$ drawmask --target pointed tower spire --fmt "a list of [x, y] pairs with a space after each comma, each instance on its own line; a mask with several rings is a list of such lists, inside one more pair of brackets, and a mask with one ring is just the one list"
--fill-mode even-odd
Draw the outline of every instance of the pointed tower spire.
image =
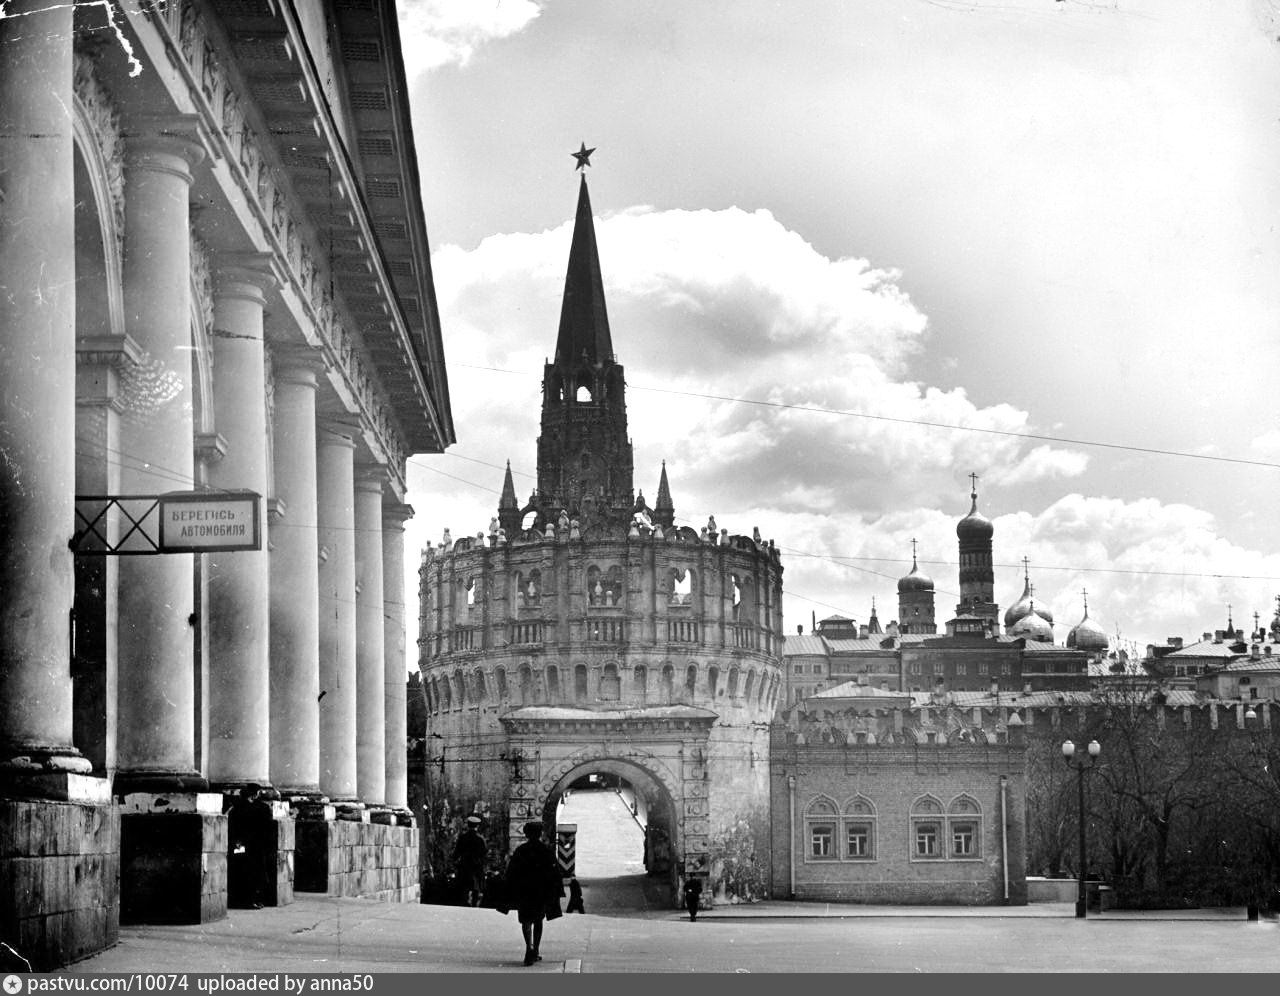
[[[584, 178], [581, 185], [566, 278], [555, 356], [544, 368], [541, 431], [538, 442], [537, 507], [543, 519], [557, 519], [561, 510], [591, 529], [604, 524], [625, 536], [635, 507], [632, 448], [627, 429], [624, 371], [613, 353], [591, 207]], [[582, 167], [592, 151], [584, 147], [574, 156]]]
[[666, 468], [664, 459], [662, 467], [655, 507], [653, 511], [653, 520], [656, 524], [660, 524], [664, 529], [672, 527], [674, 520], [674, 509], [669, 486]]
[[504, 481], [498, 508], [498, 516], [500, 525], [505, 531], [507, 536], [512, 539], [518, 535], [520, 524], [520, 512], [514, 489], [513, 479], [509, 459], [506, 465]]
[[584, 358], [591, 365], [612, 360], [613, 353], [595, 232], [585, 173], [581, 177], [576, 217], [565, 282], [555, 360], [573, 364]]

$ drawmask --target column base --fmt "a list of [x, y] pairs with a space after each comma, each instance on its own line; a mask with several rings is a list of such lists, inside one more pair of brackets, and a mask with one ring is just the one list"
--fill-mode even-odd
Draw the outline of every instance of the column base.
[[[63, 799], [7, 798], [0, 800], [0, 939], [12, 952], [0, 949], [0, 966], [9, 971], [48, 971], [75, 962], [114, 945], [119, 937], [119, 872], [120, 814], [111, 802], [108, 780], [64, 773]], [[66, 796], [93, 796], [97, 801], [67, 801]], [[101, 782], [95, 789], [84, 782]]]
[[135, 793], [167, 794], [174, 793], [207, 793], [209, 789], [208, 780], [198, 773], [150, 772], [140, 772], [118, 771], [114, 778], [114, 791], [117, 797]]
[[227, 820], [221, 811], [221, 796], [213, 793], [152, 793], [132, 792], [124, 797], [120, 822], [120, 922], [127, 924], [186, 924], [205, 923], [224, 918], [227, 910], [227, 867], [228, 853]]

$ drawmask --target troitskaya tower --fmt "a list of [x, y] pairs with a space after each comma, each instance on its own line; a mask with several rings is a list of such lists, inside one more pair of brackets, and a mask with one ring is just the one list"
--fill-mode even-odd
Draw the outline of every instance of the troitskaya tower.
[[[519, 841], [521, 823], [536, 817], [552, 824], [565, 791], [593, 774], [629, 788], [644, 832], [643, 859], [646, 869], [676, 888], [688, 874], [708, 877], [710, 890], [729, 866], [738, 892], [763, 894], [766, 867], [753, 885], [751, 855], [767, 853], [769, 725], [780, 685], [782, 567], [774, 545], [753, 535], [733, 535], [709, 517], [701, 528], [680, 524], [665, 463], [652, 507], [634, 491], [632, 446], [628, 434], [624, 370], [614, 354], [586, 176], [581, 179], [555, 352], [544, 368], [535, 491], [521, 504], [509, 464], [490, 529], [425, 550], [421, 567], [420, 664], [427, 716], [424, 854], [447, 849], [462, 817], [479, 813], [494, 854]], [[575, 156], [584, 167], [591, 152], [584, 147]]]

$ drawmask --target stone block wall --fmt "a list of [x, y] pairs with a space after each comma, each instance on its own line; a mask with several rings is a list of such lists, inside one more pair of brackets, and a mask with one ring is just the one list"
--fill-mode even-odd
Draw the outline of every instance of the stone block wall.
[[418, 829], [414, 826], [402, 826], [337, 819], [332, 821], [300, 820], [296, 823], [296, 875], [294, 885], [295, 891], [324, 893], [330, 896], [358, 897], [394, 902], [418, 902], [420, 894], [418, 859]]
[[119, 899], [120, 815], [114, 805], [42, 801], [0, 800], [0, 938], [40, 972], [87, 957], [116, 943], [120, 917]]
[[121, 816], [120, 853], [122, 884], [120, 916], [121, 923], [174, 924], [207, 923], [227, 915], [227, 820], [224, 816], [198, 812], [169, 812], [161, 813], [126, 813]]

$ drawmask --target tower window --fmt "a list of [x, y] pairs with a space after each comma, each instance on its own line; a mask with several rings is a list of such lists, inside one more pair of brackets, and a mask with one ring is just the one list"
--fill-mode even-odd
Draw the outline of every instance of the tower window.
[[578, 387], [575, 396], [575, 401], [579, 403], [591, 403], [593, 399], [590, 389], [584, 385]]

